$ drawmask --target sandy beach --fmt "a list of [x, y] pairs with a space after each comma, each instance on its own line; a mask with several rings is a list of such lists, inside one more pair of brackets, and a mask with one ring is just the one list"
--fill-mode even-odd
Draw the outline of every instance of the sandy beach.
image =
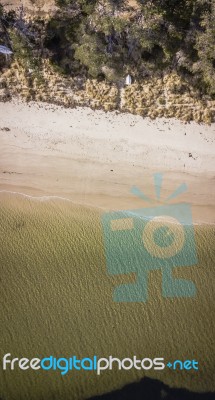
[[0, 153], [0, 189], [35, 196], [56, 196], [70, 199], [75, 203], [105, 209], [121, 209], [143, 207], [143, 201], [134, 197], [129, 191], [133, 185], [137, 186], [154, 200], [155, 196], [153, 174], [157, 172], [164, 173], [161, 200], [168, 196], [183, 181], [188, 185], [188, 191], [179, 197], [178, 201], [187, 201], [192, 204], [194, 222], [214, 222], [215, 186], [215, 126], [199, 125], [195, 123], [185, 124], [176, 120], [157, 119], [153, 121], [128, 114], [106, 113], [102, 111], [93, 111], [87, 108], [67, 109], [43, 103], [24, 103], [16, 101], [0, 104]]

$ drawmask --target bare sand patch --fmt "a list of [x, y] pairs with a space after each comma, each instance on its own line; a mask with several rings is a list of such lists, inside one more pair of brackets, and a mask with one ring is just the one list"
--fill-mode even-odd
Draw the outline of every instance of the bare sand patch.
[[147, 206], [143, 201], [134, 197], [129, 191], [133, 185], [137, 186], [154, 200], [155, 196], [153, 173], [157, 172], [164, 173], [161, 201], [169, 196], [182, 181], [188, 184], [188, 192], [180, 196], [176, 201], [187, 201], [192, 203], [194, 222], [214, 222], [215, 186], [215, 125], [207, 126], [195, 123], [185, 124], [176, 120], [159, 119], [155, 121], [128, 114], [120, 114], [113, 112], [93, 111], [87, 108], [67, 109], [42, 103], [24, 103], [15, 101], [0, 104], [0, 189], [38, 196], [57, 196], [70, 199], [77, 203], [105, 209], [123, 209]]

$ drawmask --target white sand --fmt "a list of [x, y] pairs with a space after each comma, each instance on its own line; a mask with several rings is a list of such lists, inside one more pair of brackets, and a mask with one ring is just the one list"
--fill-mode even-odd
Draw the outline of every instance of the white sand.
[[17, 101], [9, 103], [0, 103], [0, 190], [14, 191], [36, 196], [54, 195], [70, 199], [77, 203], [86, 204], [107, 209], [121, 209], [148, 206], [129, 193], [131, 186], [137, 186], [154, 199], [153, 172], [165, 172], [161, 200], [169, 196], [174, 189], [182, 182], [188, 183], [188, 192], [175, 201], [189, 201], [193, 206], [194, 222], [215, 222], [215, 125], [207, 126], [194, 123], [185, 124], [178, 121], [161, 119], [153, 121], [128, 114], [106, 113], [85, 108], [67, 109], [42, 103], [31, 103], [27, 104]]

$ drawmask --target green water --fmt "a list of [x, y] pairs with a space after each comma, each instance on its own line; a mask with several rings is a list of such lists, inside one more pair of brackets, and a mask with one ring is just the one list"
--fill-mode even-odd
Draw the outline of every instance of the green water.
[[0, 341], [1, 361], [4, 354], [11, 353], [13, 357], [41, 358], [49, 355], [68, 357], [75, 355], [79, 357], [107, 357], [111, 355], [121, 358], [130, 357], [163, 357], [170, 360], [193, 358], [199, 360], [200, 371], [172, 371], [166, 369], [162, 371], [105, 371], [98, 377], [94, 371], [72, 371], [62, 377], [59, 371], [33, 371], [9, 370], [0, 372], [0, 396], [3, 400], [52, 399], [80, 399], [120, 387], [126, 383], [139, 379], [145, 374], [162, 380], [171, 385], [182, 386], [195, 390], [215, 390], [214, 375], [214, 333], [215, 329], [213, 317], [215, 313], [214, 297], [215, 293], [214, 284], [215, 229], [211, 226], [195, 226], [198, 258], [198, 264], [188, 268], [178, 267], [174, 273], [175, 277], [192, 280], [197, 288], [197, 295], [192, 298], [163, 298], [161, 294], [162, 275], [159, 270], [149, 272], [149, 297], [146, 303], [113, 303], [113, 290], [117, 285], [135, 281], [135, 274], [131, 272], [123, 276], [110, 276], [107, 272], [101, 222], [101, 212], [75, 206], [70, 202], [54, 201], [37, 201], [18, 196], [1, 195], [0, 220], [0, 235], [1, 239], [0, 254], [0, 320], [1, 332]]

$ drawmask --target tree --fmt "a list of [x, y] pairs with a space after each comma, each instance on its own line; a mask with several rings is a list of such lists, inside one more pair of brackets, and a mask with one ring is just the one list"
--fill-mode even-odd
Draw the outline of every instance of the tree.
[[98, 75], [102, 73], [102, 68], [105, 64], [106, 58], [104, 52], [102, 48], [103, 47], [101, 41], [99, 41], [97, 36], [95, 35], [89, 35], [85, 34], [82, 38], [82, 44], [76, 46], [75, 54], [75, 58], [79, 60], [82, 64], [86, 66], [90, 75], [91, 76], [95, 78], [99, 76]]
[[209, 93], [215, 95], [215, 22], [214, 24], [215, 18], [215, 6], [214, 2], [211, 2], [211, 12], [207, 11], [203, 16], [201, 23], [202, 31], [198, 32], [197, 39], [195, 47], [198, 53], [198, 61], [194, 64], [193, 69], [194, 72], [199, 72], [202, 74], [203, 80], [207, 88]]
[[[146, 75], [161, 74], [174, 69], [179, 73], [192, 77], [206, 91], [214, 94], [214, 12], [214, 0], [136, 0], [138, 4], [127, 17], [125, 11], [131, 9], [127, 0], [56, 0], [62, 11], [50, 22], [47, 32], [49, 39], [46, 44], [53, 52], [53, 60], [62, 67], [67, 66], [66, 72], [73, 74], [75, 70], [94, 77], [105, 75], [107, 79], [112, 80], [111, 76], [123, 76], [130, 70], [137, 79], [141, 79]], [[104, 71], [114, 71], [110, 74], [103, 73]]]

